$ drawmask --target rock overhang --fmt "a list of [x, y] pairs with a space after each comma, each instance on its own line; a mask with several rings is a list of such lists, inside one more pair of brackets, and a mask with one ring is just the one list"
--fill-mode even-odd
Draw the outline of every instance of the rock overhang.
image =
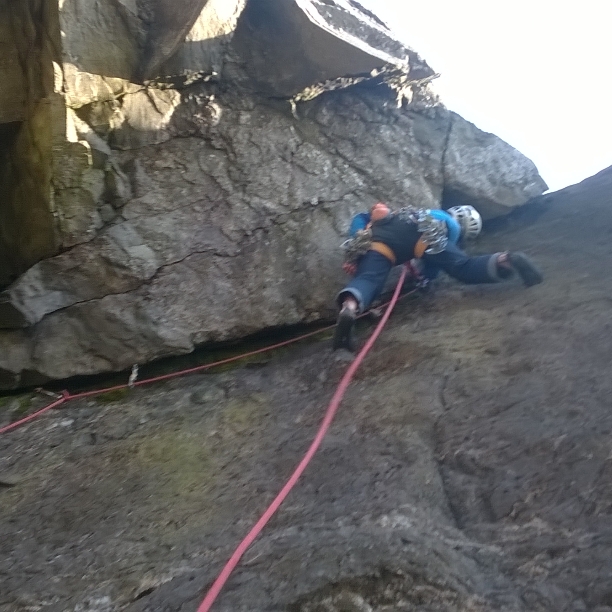
[[386, 66], [392, 67], [415, 80], [424, 79], [435, 73], [416, 52], [398, 41], [384, 25], [359, 9], [355, 2], [323, 2], [316, 0], [297, 0], [293, 2], [250, 0], [240, 18], [234, 39], [234, 45], [260, 90], [268, 95], [284, 97], [295, 96], [309, 86], [338, 78], [365, 75]]

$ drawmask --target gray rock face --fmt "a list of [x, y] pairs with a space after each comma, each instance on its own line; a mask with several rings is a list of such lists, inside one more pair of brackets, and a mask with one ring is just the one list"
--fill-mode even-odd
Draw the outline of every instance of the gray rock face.
[[[57, 254], [32, 265], [0, 295], [0, 353], [1, 386], [10, 387], [34, 380], [111, 371], [164, 356], [188, 352], [201, 343], [238, 338], [269, 327], [316, 320], [333, 314], [333, 296], [342, 282], [340, 245], [352, 215], [378, 201], [436, 207], [468, 200], [487, 217], [496, 216], [547, 189], [532, 163], [510, 146], [451, 113], [439, 101], [429, 84], [434, 72], [414, 52], [398, 43], [376, 19], [359, 11], [355, 3], [298, 1], [292, 2], [186, 2], [164, 29], [161, 25], [168, 3], [98, 2], [64, 1], [58, 17], [63, 31], [63, 65], [56, 74], [54, 100], [63, 100], [65, 117], [55, 120], [50, 161], [52, 192], [48, 231], [55, 237]], [[143, 71], [149, 75], [175, 75], [137, 84], [133, 76]], [[146, 54], [154, 45], [158, 55]]]
[[453, 197], [461, 202], [472, 204], [484, 213], [485, 217], [495, 217], [506, 213], [511, 209], [522, 204], [528, 199], [539, 195], [547, 190], [547, 185], [539, 175], [536, 167], [518, 151], [493, 134], [480, 131], [474, 125], [453, 113], [453, 120], [445, 155], [445, 165], [444, 185], [450, 204]]
[[213, 72], [221, 73], [225, 62], [224, 57], [227, 52], [240, 16], [246, 4], [246, 0], [193, 0], [190, 5], [177, 13], [176, 4], [173, 0], [157, 1], [156, 26], [149, 31], [148, 48], [141, 63], [140, 73], [145, 79], [161, 75], [173, 75], [186, 73]]
[[[485, 290], [444, 283], [435, 294], [399, 305], [348, 388], [325, 440], [290, 494], [242, 558], [213, 605], [214, 612], [411, 612], [609, 612], [612, 556], [610, 432], [612, 428], [610, 361], [610, 276], [607, 267], [592, 264], [612, 258], [608, 223], [612, 202], [612, 167], [582, 184], [542, 197], [495, 232], [482, 235], [482, 250], [504, 246], [534, 253], [548, 281], [527, 291], [516, 285]], [[0, 496], [2, 602], [5, 610], [164, 612], [195, 611], [224, 564], [284, 484], [314, 438], [330, 398], [347, 367], [322, 336], [310, 343], [264, 354], [231, 370], [196, 373], [165, 382], [76, 400], [0, 437]], [[50, 398], [25, 392], [7, 400], [0, 410], [0, 427], [17, 414], [42, 408]], [[366, 326], [357, 332], [361, 342], [370, 335]], [[588, 244], [566, 236], [590, 236]]]

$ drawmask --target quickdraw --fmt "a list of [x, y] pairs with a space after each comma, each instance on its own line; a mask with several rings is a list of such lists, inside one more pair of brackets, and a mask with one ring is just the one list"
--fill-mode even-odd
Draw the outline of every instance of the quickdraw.
[[444, 251], [448, 243], [448, 229], [445, 222], [434, 218], [427, 209], [410, 207], [405, 207], [396, 212], [402, 219], [416, 224], [421, 235], [420, 240], [427, 245], [423, 252], [426, 254], [437, 254]]
[[343, 242], [341, 246], [345, 252], [345, 263], [357, 263], [359, 259], [371, 249], [372, 243], [372, 235], [371, 230], [369, 227], [362, 230], [358, 230], [355, 235], [355, 236]]

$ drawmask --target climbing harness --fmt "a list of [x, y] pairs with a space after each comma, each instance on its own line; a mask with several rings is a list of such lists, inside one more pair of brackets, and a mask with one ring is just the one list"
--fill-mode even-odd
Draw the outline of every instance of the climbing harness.
[[396, 257], [392, 249], [383, 242], [373, 241], [369, 249], [377, 252], [381, 254], [391, 261], [392, 265], [395, 265], [396, 261]]
[[[416, 225], [420, 236], [414, 248], [414, 257], [419, 260], [426, 254], [437, 254], [443, 251], [448, 243], [448, 229], [444, 221], [436, 219], [425, 209], [408, 206], [391, 213], [406, 222]], [[388, 258], [394, 266], [396, 262], [396, 257], [392, 249], [384, 243], [372, 240], [371, 223], [365, 228], [356, 232], [355, 236], [344, 241], [341, 245], [345, 253], [345, 263], [356, 264], [362, 256], [366, 254], [369, 250], [373, 250]]]

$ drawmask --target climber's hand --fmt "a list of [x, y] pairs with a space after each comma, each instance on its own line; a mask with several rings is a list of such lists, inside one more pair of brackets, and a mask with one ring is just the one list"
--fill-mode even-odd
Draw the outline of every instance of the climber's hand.
[[342, 266], [343, 271], [349, 275], [354, 276], [357, 270], [357, 267], [355, 263], [353, 263], [345, 262]]

